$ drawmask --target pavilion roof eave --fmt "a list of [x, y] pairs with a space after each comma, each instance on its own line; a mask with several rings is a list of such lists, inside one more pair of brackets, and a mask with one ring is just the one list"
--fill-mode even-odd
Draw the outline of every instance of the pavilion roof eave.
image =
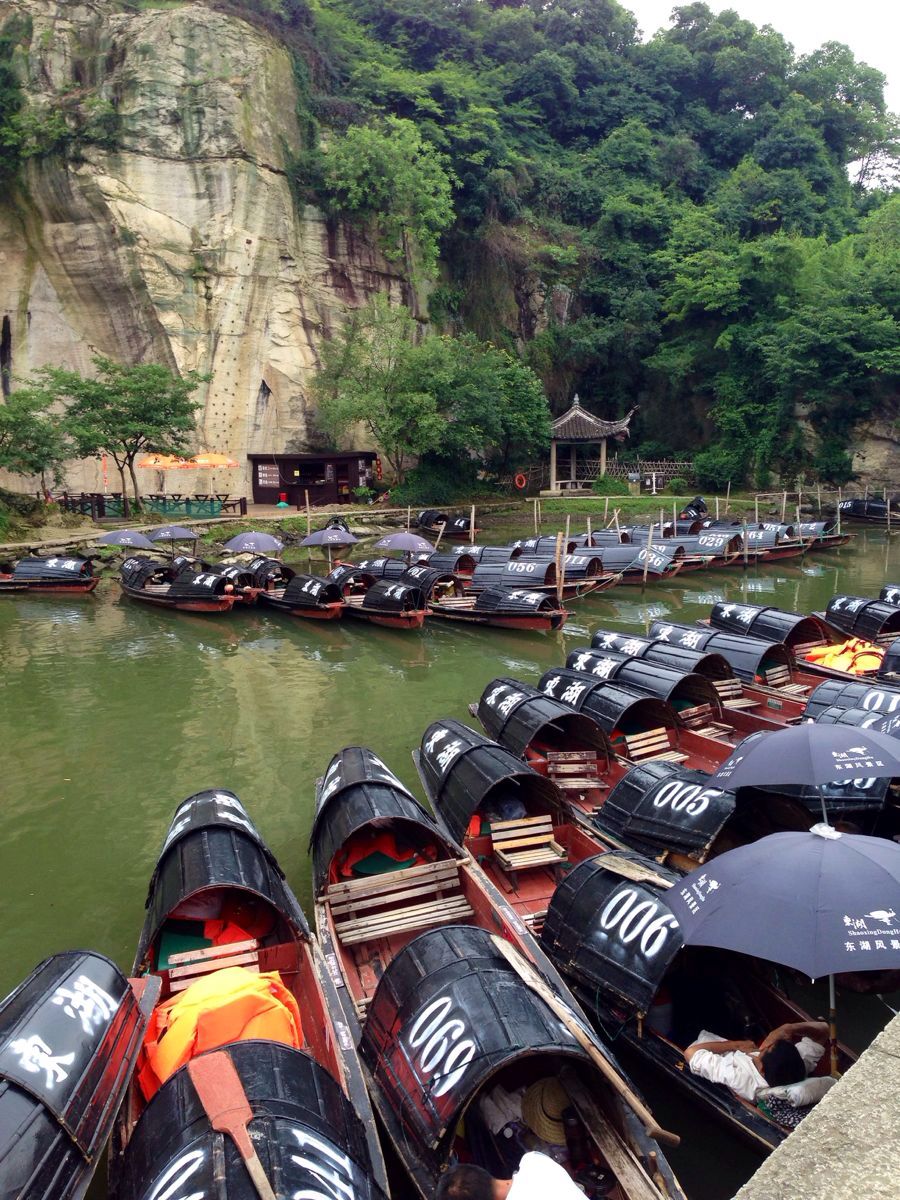
[[631, 417], [636, 409], [632, 408], [625, 417], [615, 421], [606, 421], [596, 417], [583, 408], [576, 395], [575, 401], [568, 411], [553, 421], [551, 428], [551, 440], [560, 443], [587, 443], [600, 441], [608, 437], [627, 434]]

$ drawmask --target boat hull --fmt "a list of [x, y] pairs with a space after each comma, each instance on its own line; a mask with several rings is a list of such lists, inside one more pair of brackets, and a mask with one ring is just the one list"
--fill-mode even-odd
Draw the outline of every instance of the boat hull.
[[206, 599], [192, 599], [188, 598], [172, 600], [163, 595], [152, 595], [137, 589], [131, 589], [123, 585], [123, 592], [130, 599], [160, 607], [180, 611], [199, 613], [217, 613], [231, 610], [235, 602], [234, 596], [211, 597]]
[[345, 604], [344, 611], [347, 615], [385, 628], [409, 630], [422, 628], [424, 624], [427, 610], [415, 610], [408, 612], [382, 612], [370, 609], [366, 610]]
[[429, 617], [452, 622], [495, 627], [507, 629], [537, 631], [554, 631], [562, 628], [570, 614], [564, 611], [556, 611], [548, 613], [516, 614], [496, 614], [478, 613], [470, 610], [448, 609], [438, 604], [429, 606]]
[[14, 581], [11, 575], [0, 576], [0, 593], [26, 591], [32, 594], [48, 594], [52, 595], [67, 594], [84, 594], [92, 592], [96, 587], [99, 581], [98, 577], [91, 577], [82, 581], [67, 583], [56, 581]]
[[339, 619], [342, 615], [345, 607], [343, 602], [339, 601], [314, 607], [295, 606], [276, 597], [269, 596], [265, 591], [259, 591], [257, 599], [259, 604], [293, 617], [320, 621]]

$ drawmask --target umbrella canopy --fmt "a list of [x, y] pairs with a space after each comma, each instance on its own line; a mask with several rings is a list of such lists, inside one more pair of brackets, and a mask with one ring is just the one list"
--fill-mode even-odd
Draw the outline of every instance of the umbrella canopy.
[[183, 465], [187, 467], [214, 468], [235, 468], [240, 465], [238, 461], [225, 454], [210, 452], [201, 452], [194, 456]]
[[301, 546], [316, 546], [320, 545], [331, 546], [344, 546], [357, 543], [359, 539], [347, 531], [339, 528], [328, 527], [312, 533], [301, 541]]
[[711, 782], [720, 784], [728, 790], [743, 787], [800, 784], [820, 784], [853, 778], [880, 778], [900, 776], [900, 742], [886, 734], [854, 726], [805, 723], [771, 732], [755, 733], [742, 740], [711, 778]]
[[151, 468], [161, 470], [179, 468], [185, 465], [185, 460], [178, 456], [169, 454], [151, 453], [137, 461], [136, 466], [140, 468]]
[[886, 839], [839, 832], [821, 823], [808, 831], [777, 833], [725, 853], [688, 874], [667, 893], [667, 903], [677, 918], [685, 943], [725, 948], [794, 967], [813, 979], [837, 973], [900, 968], [900, 923], [895, 906], [900, 900], [900, 845]]
[[384, 536], [374, 544], [375, 549], [396, 550], [406, 552], [430, 552], [434, 550], [434, 546], [422, 537], [407, 531], [401, 531]]
[[224, 544], [224, 548], [233, 553], [269, 553], [283, 550], [283, 543], [278, 539], [268, 533], [256, 531], [248, 531], [248, 532], [237, 535]]
[[185, 527], [170, 524], [152, 532], [148, 535], [152, 542], [160, 541], [197, 540], [199, 535], [195, 532]]
[[110, 531], [99, 536], [96, 540], [102, 544], [124, 546], [128, 547], [155, 550], [154, 544], [143, 534], [135, 530]]

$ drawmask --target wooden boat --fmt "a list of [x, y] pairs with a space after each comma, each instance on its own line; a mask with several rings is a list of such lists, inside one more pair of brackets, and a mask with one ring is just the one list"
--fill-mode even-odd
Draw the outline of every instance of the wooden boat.
[[673, 578], [681, 571], [684, 557], [678, 558], [674, 545], [661, 548], [652, 545], [648, 553], [646, 545], [639, 547], [635, 544], [629, 543], [602, 547], [602, 556], [605, 571], [621, 576], [620, 583], [628, 585], [643, 585], [645, 578], [644, 569], [645, 561], [647, 566], [646, 579], [647, 583], [654, 583]]
[[693, 671], [711, 680], [726, 710], [730, 712], [742, 709], [761, 715], [778, 724], [787, 724], [802, 717], [805, 703], [804, 699], [773, 695], [771, 691], [747, 682], [739, 677], [730, 664], [721, 654], [693, 649], [663, 641], [623, 634], [613, 631], [598, 629], [592, 634], [591, 649], [606, 651], [610, 650], [665, 666]]
[[520, 548], [467, 545], [456, 545], [447, 550], [438, 550], [426, 556], [422, 556], [422, 560], [435, 569], [450, 572], [463, 580], [471, 579], [477, 564], [481, 562], [500, 562], [504, 563], [521, 556]]
[[[672, 539], [682, 546], [685, 555], [690, 555], [693, 562], [700, 561], [701, 567], [693, 566], [693, 569], [721, 569], [734, 565], [743, 565], [743, 540], [740, 531], [708, 529], [693, 535], [678, 535]], [[755, 563], [758, 557], [757, 551], [748, 556], [748, 563]], [[682, 571], [690, 569], [686, 565]]]
[[268, 590], [283, 587], [293, 578], [295, 571], [284, 562], [263, 555], [259, 555], [252, 558], [247, 565], [247, 569], [253, 576], [255, 587], [264, 590]]
[[796, 536], [790, 537], [784, 535], [779, 528], [758, 528], [748, 527], [745, 534], [749, 550], [763, 550], [765, 554], [764, 561], [773, 561], [802, 556], [806, 552], [807, 543]]
[[422, 627], [428, 612], [425, 596], [420, 589], [400, 582], [384, 578], [378, 580], [358, 564], [344, 564], [334, 569], [327, 578], [339, 588], [343, 598], [345, 615], [387, 628], [402, 629], [416, 629]]
[[[387, 556], [364, 559], [350, 565], [376, 579], [399, 580], [409, 568], [411, 564], [405, 558], [398, 558]], [[417, 555], [415, 561], [419, 561]]]
[[800, 522], [799, 533], [807, 542], [809, 551], [826, 550], [836, 548], [846, 544], [851, 540], [852, 535], [848, 533], [838, 532], [836, 520], [831, 519], [814, 522]]
[[[865, 497], [844, 499], [840, 501], [838, 506], [842, 520], [851, 520], [874, 524], [887, 524], [888, 512], [888, 501], [882, 498], [873, 498]], [[900, 510], [897, 506], [897, 497], [891, 497], [890, 503], [891, 521], [900, 520]]]
[[[616, 1040], [649, 1064], [677, 1091], [685, 1092], [761, 1153], [769, 1153], [791, 1130], [753, 1103], [744, 1100], [727, 1088], [694, 1075], [684, 1062], [683, 1051], [704, 1027], [728, 1038], [760, 1038], [781, 1023], [809, 1020], [809, 1016], [771, 983], [765, 965], [725, 951], [683, 946], [677, 922], [666, 903], [666, 892], [680, 880], [675, 872], [630, 852], [608, 852], [578, 864], [559, 885], [549, 904], [540, 943], [569, 981], [576, 994], [602, 1029], [617, 1030]], [[839, 1046], [839, 1066], [844, 1071], [855, 1061], [851, 1051]], [[828, 1074], [827, 1053], [814, 1073]]]
[[74, 556], [53, 556], [49, 557], [31, 557], [20, 559], [14, 564], [0, 565], [0, 593], [27, 591], [32, 594], [82, 594], [94, 591], [100, 579], [93, 574], [93, 563], [91, 559]]
[[[469, 536], [471, 531], [470, 516], [449, 517], [447, 513], [437, 510], [429, 509], [418, 513], [417, 525], [423, 532], [435, 536], [443, 532], [449, 537]], [[476, 525], [473, 533], [477, 534], [480, 530]]]
[[555, 597], [545, 592], [535, 592], [519, 589], [488, 588], [476, 594], [444, 595], [428, 602], [430, 617], [453, 622], [482, 625], [511, 629], [538, 631], [551, 631], [561, 629], [571, 614], [564, 608], [560, 607]]
[[[556, 563], [549, 559], [524, 556], [505, 562], [478, 562], [467, 585], [472, 594], [488, 589], [521, 590], [558, 594]], [[618, 575], [612, 572], [600, 573], [598, 563], [592, 558], [595, 574], [573, 579], [563, 578], [562, 600], [578, 598], [592, 592], [606, 590], [620, 581]]]
[[217, 564], [210, 569], [215, 573], [221, 575], [232, 585], [234, 590], [235, 604], [248, 605], [255, 605], [259, 594], [262, 589], [256, 582], [256, 574], [247, 567], [237, 564]]
[[712, 772], [726, 759], [733, 746], [687, 729], [671, 704], [664, 700], [635, 690], [617, 682], [612, 683], [564, 668], [554, 668], [544, 674], [538, 684], [539, 691], [592, 718], [607, 732], [616, 754], [633, 762], [654, 759], [682, 762], [701, 770]]
[[[679, 1200], [683, 1194], [658, 1146], [641, 1125], [643, 1120], [662, 1137], [608, 1050], [582, 1025], [576, 1001], [515, 912], [468, 855], [443, 832], [386, 766], [370, 750], [351, 746], [335, 756], [319, 786], [311, 841], [318, 931], [327, 955], [333, 956], [347, 1019], [353, 1026], [376, 1110], [419, 1198], [430, 1200], [440, 1175], [454, 1156], [484, 1164], [498, 1176], [512, 1174], [523, 1148], [490, 1134], [482, 1116], [481, 1098], [498, 1084], [511, 1091], [551, 1075], [560, 1076], [591, 1142], [610, 1195]], [[452, 739], [437, 753], [439, 766], [449, 766], [457, 754]], [[383, 872], [369, 875], [375, 854], [383, 854]]]
[[258, 592], [257, 599], [259, 604], [305, 619], [330, 620], [340, 618], [345, 607], [341, 589], [336, 583], [328, 579], [305, 574], [296, 574], [292, 572], [291, 577], [284, 585], [271, 587]]
[[[513, 540], [509, 548], [518, 550], [521, 557], [534, 557], [548, 559], [555, 559], [557, 544], [557, 534], [551, 535], [541, 535], [529, 538]], [[579, 542], [577, 537], [571, 537], [563, 543], [562, 550], [563, 554], [573, 554], [579, 550]]]
[[667, 621], [657, 620], [651, 624], [648, 636], [659, 642], [684, 648], [721, 654], [730, 664], [738, 678], [775, 696], [796, 700], [805, 698], [809, 691], [819, 683], [822, 674], [799, 668], [793, 652], [781, 642], [774, 642], [699, 626], [689, 626]]
[[[250, 1180], [238, 1154], [223, 1151], [222, 1134], [216, 1134], [194, 1083], [194, 1066], [215, 1055], [232, 1063], [246, 1097], [230, 1097], [252, 1108], [251, 1135], [266, 1176], [278, 1184], [278, 1195], [329, 1194], [339, 1180], [343, 1194], [378, 1197], [387, 1191], [384, 1166], [360, 1066], [325, 962], [283, 873], [235, 794], [222, 790], [208, 790], [191, 796], [177, 807], [150, 883], [146, 918], [138, 944], [134, 972], [161, 980], [163, 1002], [219, 971], [242, 966], [249, 973], [276, 972], [297, 1003], [302, 1021], [302, 1048], [267, 1040], [236, 1041], [192, 1059], [162, 1082], [149, 1102], [144, 1098], [149, 1066], [141, 1064], [117, 1119], [110, 1164], [111, 1191], [116, 1200], [168, 1194], [215, 1195], [252, 1195]], [[310, 1152], [297, 1158], [299, 1146]], [[235, 1182], [227, 1189], [222, 1176]]]
[[234, 585], [223, 575], [206, 571], [196, 573], [192, 565], [180, 566], [139, 556], [124, 559], [120, 569], [120, 581], [123, 591], [129, 598], [158, 606], [184, 611], [209, 613], [230, 611], [235, 602]]
[[900, 637], [900, 607], [887, 601], [849, 595], [838, 594], [830, 598], [823, 620], [838, 638], [854, 637], [861, 638], [884, 647]]
[[783, 644], [793, 651], [797, 658], [810, 649], [830, 644], [832, 640], [825, 622], [815, 616], [807, 616], [775, 607], [721, 601], [713, 605], [710, 612], [709, 626], [720, 630]]
[[90, 951], [72, 951], [49, 956], [0, 1003], [0, 1195], [21, 1200], [81, 1200], [98, 1165], [134, 1066], [159, 988], [158, 980], [128, 980], [107, 957]]

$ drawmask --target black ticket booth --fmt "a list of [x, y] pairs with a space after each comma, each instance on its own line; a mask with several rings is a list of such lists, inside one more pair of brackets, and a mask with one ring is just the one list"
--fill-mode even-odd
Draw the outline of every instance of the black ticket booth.
[[375, 452], [366, 450], [339, 453], [250, 455], [253, 503], [276, 504], [282, 499], [295, 506], [303, 507], [307, 491], [310, 504], [319, 505], [356, 502], [353, 488], [372, 485], [377, 475]]

